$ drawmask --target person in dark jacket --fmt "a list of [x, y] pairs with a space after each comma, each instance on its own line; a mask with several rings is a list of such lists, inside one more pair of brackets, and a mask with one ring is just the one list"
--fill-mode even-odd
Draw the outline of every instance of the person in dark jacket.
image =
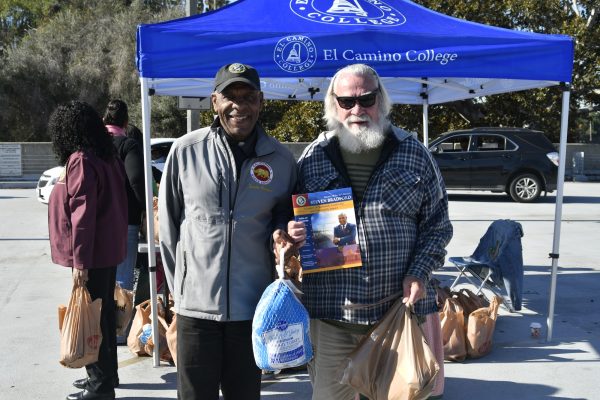
[[[145, 204], [145, 187], [143, 154], [139, 142], [127, 136], [128, 116], [128, 107], [124, 101], [117, 99], [109, 102], [103, 118], [107, 131], [112, 135], [114, 147], [124, 164], [127, 177], [126, 185], [127, 195], [128, 219], [127, 254], [124, 261], [117, 266], [117, 274], [116, 279], [124, 289], [132, 290], [134, 283], [134, 270], [136, 262], [141, 220]], [[125, 342], [125, 338], [119, 336], [118, 343]]]
[[115, 399], [114, 388], [118, 385], [114, 290], [115, 284], [116, 265], [124, 259], [126, 254], [127, 214], [125, 181], [126, 177], [123, 164], [116, 154], [110, 138], [97, 112], [89, 104], [75, 101], [58, 107], [51, 116], [48, 127], [54, 150], [61, 164], [65, 164], [65, 170], [55, 186], [49, 199], [49, 232], [52, 262], [72, 269], [74, 284], [85, 284], [93, 300], [102, 299], [100, 328], [102, 333], [98, 361], [85, 367], [88, 377], [74, 382], [75, 386], [85, 390], [67, 396], [67, 400], [81, 399], [96, 400]]
[[[143, 143], [144, 141], [143, 134], [140, 129], [136, 126], [128, 122], [126, 130], [126, 135], [131, 138], [136, 140], [142, 152], [143, 157]], [[155, 166], [153, 164], [151, 167], [153, 179], [153, 192], [154, 196], [158, 196], [157, 185], [160, 181], [162, 175], [162, 171]], [[153, 161], [154, 164], [154, 158]]]

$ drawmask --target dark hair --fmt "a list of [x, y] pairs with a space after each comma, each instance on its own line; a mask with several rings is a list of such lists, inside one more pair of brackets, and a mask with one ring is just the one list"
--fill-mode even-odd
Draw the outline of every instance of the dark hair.
[[132, 124], [128, 124], [126, 131], [127, 136], [136, 140], [141, 148], [143, 147], [143, 134], [140, 129], [136, 126]]
[[105, 127], [99, 115], [89, 104], [79, 101], [73, 101], [61, 105], [54, 111], [50, 117], [48, 125], [48, 132], [53, 144], [53, 149], [61, 165], [65, 164], [72, 153], [79, 151], [89, 151], [100, 158], [108, 161], [114, 158], [115, 151], [112, 140]]
[[121, 127], [124, 127], [128, 121], [128, 109], [127, 104], [123, 101], [119, 99], [114, 99], [116, 100], [111, 100], [108, 104], [103, 118], [104, 124], [109, 125], [113, 125]]

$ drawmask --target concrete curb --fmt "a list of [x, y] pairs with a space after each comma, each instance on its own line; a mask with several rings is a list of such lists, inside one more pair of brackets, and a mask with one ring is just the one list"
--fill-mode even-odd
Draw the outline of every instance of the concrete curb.
[[4, 181], [0, 182], [0, 189], [35, 189], [37, 186], [37, 181]]

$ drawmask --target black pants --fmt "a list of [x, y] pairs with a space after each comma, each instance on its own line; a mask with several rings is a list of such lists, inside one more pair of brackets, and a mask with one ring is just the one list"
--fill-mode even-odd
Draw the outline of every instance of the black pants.
[[87, 287], [93, 301], [98, 298], [102, 299], [101, 317], [100, 328], [103, 337], [99, 349], [99, 357], [97, 362], [86, 366], [89, 382], [88, 380], [87, 390], [100, 393], [114, 391], [114, 382], [117, 378], [118, 360], [117, 356], [116, 333], [116, 323], [114, 293], [116, 274], [116, 267], [108, 268], [88, 269], [88, 276]]
[[218, 400], [220, 387], [225, 400], [260, 400], [261, 372], [254, 360], [251, 337], [251, 321], [219, 322], [188, 317], [177, 315], [177, 358], [178, 380], [178, 400]]

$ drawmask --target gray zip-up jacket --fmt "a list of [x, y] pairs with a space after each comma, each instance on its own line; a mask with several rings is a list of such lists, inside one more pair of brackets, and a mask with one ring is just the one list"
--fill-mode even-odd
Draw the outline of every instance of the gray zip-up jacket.
[[262, 292], [273, 280], [274, 259], [271, 242], [273, 231], [278, 228], [286, 230], [288, 221], [292, 218], [291, 195], [296, 183], [296, 166], [292, 153], [257, 125], [257, 139], [254, 156], [245, 160], [237, 177], [233, 155], [217, 120], [212, 126], [188, 133], [175, 141], [165, 164], [159, 191], [159, 230], [161, 254], [168, 285], [174, 297], [176, 312], [184, 316], [221, 321], [234, 321], [251, 320]]

